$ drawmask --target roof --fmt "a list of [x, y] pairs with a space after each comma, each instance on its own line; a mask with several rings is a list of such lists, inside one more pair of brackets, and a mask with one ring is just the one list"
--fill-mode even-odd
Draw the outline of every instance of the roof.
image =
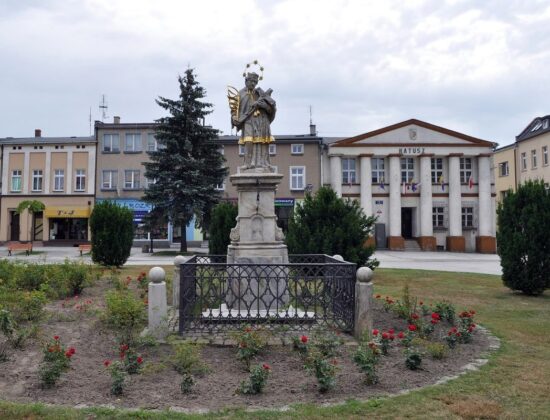
[[362, 140], [366, 139], [413, 124], [422, 127], [454, 137], [459, 138], [480, 146], [489, 147], [493, 147], [493, 142], [488, 141], [477, 138], [439, 126], [415, 119], [410, 119], [405, 121], [365, 133], [338, 141], [331, 145], [331, 147], [346, 147]]
[[159, 124], [154, 122], [138, 123], [106, 123], [99, 121], [95, 121], [94, 127], [97, 129], [143, 129], [154, 128]]
[[549, 132], [550, 132], [550, 115], [546, 115], [546, 116], [534, 118], [520, 134], [516, 138], [516, 142], [520, 142], [543, 134]]
[[73, 136], [71, 137], [36, 137], [14, 138], [12, 137], [0, 138], [0, 144], [7, 145], [17, 145], [32, 144], [30, 145], [39, 144], [41, 145], [46, 144], [63, 144], [86, 143], [95, 143], [96, 141], [94, 136], [90, 136], [82, 137]]
[[496, 149], [495, 150], [494, 152], [497, 153], [502, 152], [507, 150], [512, 149], [516, 147], [515, 143], [511, 143], [513, 144], [506, 145]]

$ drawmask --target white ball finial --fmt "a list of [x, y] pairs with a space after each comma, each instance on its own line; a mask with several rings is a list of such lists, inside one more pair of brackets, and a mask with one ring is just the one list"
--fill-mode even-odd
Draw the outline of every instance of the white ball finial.
[[358, 268], [356, 277], [358, 282], [365, 283], [371, 282], [373, 276], [373, 272], [369, 267], [363, 266], [363, 267]]
[[185, 257], [181, 255], [177, 255], [174, 260], [174, 265], [178, 266], [182, 264], [186, 261], [186, 259]]
[[149, 280], [154, 283], [160, 283], [164, 281], [165, 281], [165, 272], [163, 268], [159, 267], [154, 267], [150, 269], [149, 274]]
[[341, 255], [337, 254], [334, 254], [332, 258], [337, 260], [340, 261], [344, 261], [344, 259]]

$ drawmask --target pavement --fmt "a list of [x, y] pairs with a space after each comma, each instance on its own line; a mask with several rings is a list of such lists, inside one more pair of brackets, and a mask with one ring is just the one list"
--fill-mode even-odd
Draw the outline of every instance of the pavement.
[[[498, 275], [502, 274], [499, 255], [490, 254], [464, 253], [437, 252], [400, 251], [377, 250], [373, 256], [380, 261], [380, 268], [395, 268], [477, 273]], [[55, 263], [61, 263], [67, 259], [73, 261], [82, 261], [91, 264], [91, 259], [89, 255], [80, 256], [78, 248], [72, 247], [34, 247], [34, 255], [26, 256], [22, 252], [9, 257], [6, 246], [0, 246], [0, 258], [30, 262]], [[174, 256], [154, 256], [148, 253], [141, 252], [141, 248], [132, 248], [130, 257], [125, 265], [137, 266], [172, 265], [174, 260]], [[205, 254], [208, 250], [204, 248], [189, 248], [189, 252]], [[178, 248], [172, 248], [174, 252]]]

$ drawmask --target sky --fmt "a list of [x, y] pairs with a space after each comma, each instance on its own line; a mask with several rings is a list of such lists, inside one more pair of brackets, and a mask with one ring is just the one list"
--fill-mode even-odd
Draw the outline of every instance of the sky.
[[506, 146], [536, 117], [550, 114], [550, 1], [522, 0], [388, 0], [384, 1], [280, 0], [185, 1], [169, 0], [0, 0], [0, 137], [30, 137], [38, 127], [45, 136], [89, 136], [90, 121], [103, 119], [99, 105], [104, 94], [107, 104], [105, 123], [120, 115], [122, 122], [149, 122], [166, 115], [154, 100], [160, 96], [175, 99], [179, 95], [177, 77], [190, 67], [195, 70], [199, 83], [207, 90], [207, 101], [215, 105], [207, 123], [231, 135], [227, 86], [244, 87], [243, 71], [247, 63], [258, 60], [265, 69], [261, 88], [272, 88], [278, 111], [272, 130], [273, 134], [308, 134], [311, 108], [319, 136], [349, 137], [414, 118]]

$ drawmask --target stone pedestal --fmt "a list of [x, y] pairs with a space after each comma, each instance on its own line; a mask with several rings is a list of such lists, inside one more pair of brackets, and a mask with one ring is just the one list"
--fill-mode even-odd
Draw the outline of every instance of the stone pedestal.
[[481, 253], [489, 254], [493, 254], [496, 253], [496, 238], [491, 236], [479, 236], [477, 237], [476, 238], [476, 252]]
[[237, 174], [230, 177], [231, 183], [236, 187], [238, 194], [238, 208], [237, 225], [231, 231], [230, 237], [231, 243], [228, 247], [227, 264], [249, 264], [246, 268], [228, 268], [228, 307], [234, 309], [246, 309], [255, 311], [280, 308], [288, 303], [287, 271], [285, 267], [268, 267], [267, 264], [288, 264], [288, 253], [282, 230], [277, 226], [274, 203], [276, 187], [281, 182], [283, 174], [250, 172]]
[[446, 250], [449, 252], [465, 252], [465, 237], [463, 236], [448, 236], [446, 239]]
[[149, 333], [158, 338], [164, 338], [167, 333], [167, 298], [166, 291], [165, 272], [161, 267], [153, 267], [149, 273], [149, 278], [151, 281], [148, 286], [148, 327]]
[[436, 238], [433, 236], [420, 236], [417, 241], [420, 247], [423, 251], [436, 251], [437, 249], [437, 245]]
[[390, 250], [404, 250], [405, 246], [404, 238], [400, 236], [389, 236], [387, 239], [387, 245]]
[[373, 326], [372, 309], [372, 304], [373, 286], [372, 281], [373, 273], [371, 269], [367, 267], [360, 267], [357, 272], [357, 279], [355, 287], [355, 303], [354, 326], [354, 337], [357, 339], [361, 339], [367, 331], [370, 335]]

